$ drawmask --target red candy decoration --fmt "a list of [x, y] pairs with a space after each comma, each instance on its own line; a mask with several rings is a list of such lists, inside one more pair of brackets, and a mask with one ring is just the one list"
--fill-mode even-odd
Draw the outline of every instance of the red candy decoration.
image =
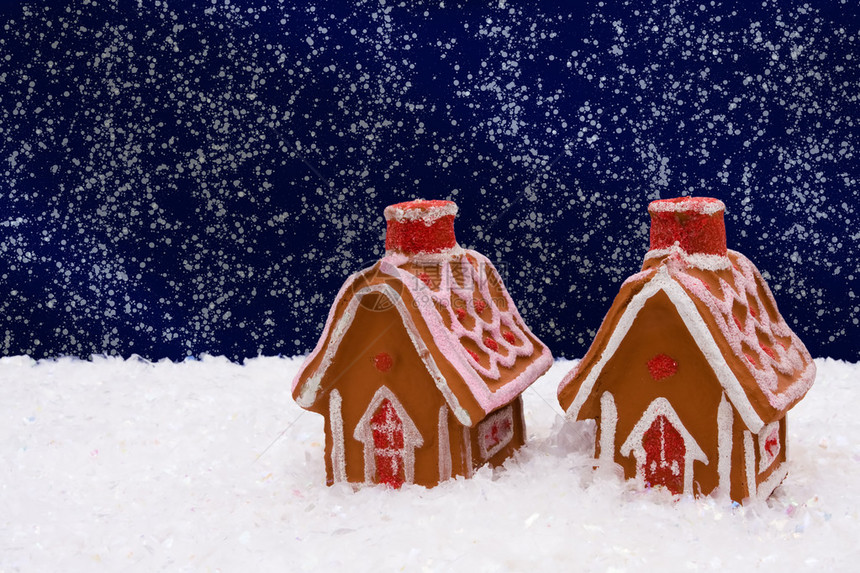
[[381, 372], [387, 372], [392, 368], [393, 364], [393, 358], [389, 353], [385, 352], [381, 352], [373, 357], [374, 366]]
[[678, 367], [678, 363], [668, 355], [664, 354], [658, 354], [648, 361], [647, 366], [652, 379], [656, 381], [672, 376], [677, 372]]
[[503, 337], [507, 342], [511, 344], [515, 344], [516, 342], [516, 338], [512, 331], [508, 331], [503, 333]]
[[458, 307], [454, 309], [454, 311], [458, 319], [462, 321], [465, 317], [466, 313], [465, 309]]
[[483, 300], [479, 299], [475, 299], [473, 303], [476, 312], [480, 314], [482, 312], [486, 309], [487, 305]]
[[760, 343], [761, 344], [759, 344], [761, 348], [770, 358], [775, 360], [776, 356], [772, 348], [771, 348]]
[[488, 336], [484, 339], [484, 343], [486, 347], [493, 351], [498, 351], [498, 343], [492, 338]]
[[704, 197], [679, 197], [677, 198], [653, 201], [649, 206], [651, 217], [650, 241], [652, 250], [671, 248], [676, 242], [687, 254], [709, 254], [726, 256], [727, 251], [723, 204], [716, 199]]
[[466, 349], [466, 352], [473, 358], [475, 362], [479, 362], [479, 357], [476, 352], [475, 352], [470, 349]]

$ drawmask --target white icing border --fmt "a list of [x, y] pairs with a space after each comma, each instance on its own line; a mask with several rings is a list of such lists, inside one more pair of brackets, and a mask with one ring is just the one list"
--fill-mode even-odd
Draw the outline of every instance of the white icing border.
[[[349, 276], [335, 298], [335, 302], [330, 308], [322, 335], [318, 341], [316, 346], [303, 363], [292, 382], [292, 392], [294, 393], [301, 383], [300, 393], [296, 400], [298, 404], [304, 408], [310, 407], [316, 400], [322, 377], [330, 365], [337, 347], [346, 329], [351, 323], [352, 318], [344, 314], [335, 326], [335, 317], [337, 304], [355, 281], [371, 271], [373, 266]], [[305, 379], [305, 370], [320, 353], [324, 353], [323, 359], [315, 372]], [[325, 345], [326, 335], [334, 329], [328, 345]]]
[[332, 441], [331, 461], [332, 465], [334, 482], [343, 482], [347, 481], [346, 474], [346, 467], [344, 443], [344, 437], [342, 413], [342, 399], [340, 394], [335, 388], [329, 395], [329, 421], [331, 429]]
[[[317, 399], [321, 381], [332, 362], [343, 337], [351, 325], [362, 298], [371, 293], [378, 293], [389, 299], [398, 312], [409, 336], [420, 358], [457, 418], [461, 423], [469, 425], [470, 419], [465, 409], [461, 407], [457, 398], [451, 390], [416, 327], [409, 312], [402, 299], [392, 287], [387, 284], [378, 284], [363, 288], [355, 293], [334, 329], [323, 359], [314, 374], [307, 379], [297, 400], [300, 406], [308, 409]], [[319, 347], [308, 357], [306, 364], [311, 362]], [[301, 369], [295, 380], [299, 381], [303, 374]]]
[[757, 496], [755, 465], [755, 454], [752, 433], [746, 429], [744, 432], [744, 449], [745, 471], [748, 493], [748, 497], [753, 498]]
[[616, 404], [613, 396], [609, 391], [605, 391], [601, 396], [600, 401], [600, 425], [599, 429], [600, 435], [599, 442], [600, 452], [598, 458], [598, 463], [601, 468], [606, 468], [611, 467], [615, 462], [615, 444], [617, 421], [618, 418]]
[[637, 476], [644, 479], [645, 464], [647, 455], [643, 445], [644, 435], [658, 416], [664, 416], [680, 434], [685, 444], [684, 465], [684, 494], [693, 494], [693, 463], [698, 460], [708, 465], [708, 458], [696, 441], [686, 428], [668, 400], [662, 396], [653, 400], [634, 427], [621, 447], [620, 453], [625, 456], [633, 455], [637, 461]]
[[731, 476], [733, 440], [733, 425], [734, 411], [725, 393], [722, 393], [717, 415], [718, 441], [718, 488], [725, 494], [730, 496], [731, 484]]
[[701, 201], [702, 197], [684, 197], [682, 201], [662, 200], [656, 200], [650, 203], [648, 207], [649, 213], [668, 212], [682, 212], [712, 215], [721, 212], [725, 212], [725, 205], [722, 201], [712, 198], [706, 198], [713, 200]]
[[[746, 393], [728, 365], [713, 336], [700, 314], [693, 301], [682, 287], [671, 277], [666, 266], [662, 265], [654, 275], [630, 301], [612, 333], [599, 359], [583, 382], [567, 410], [567, 414], [576, 419], [585, 401], [588, 397], [607, 362], [612, 358], [647, 301], [661, 291], [666, 293], [687, 328], [712, 368], [721, 385], [747, 426], [754, 431], [758, 431], [765, 424], [753, 407]], [[559, 388], [559, 393], [574, 379], [576, 369], [566, 375]]]
[[414, 450], [423, 445], [423, 439], [419, 431], [403, 406], [390, 389], [383, 385], [375, 393], [362, 416], [354, 428], [354, 438], [364, 444], [364, 479], [366, 483], [374, 483], [374, 478], [376, 471], [375, 450], [371, 420], [376, 411], [385, 399], [389, 400], [402, 423], [404, 443], [402, 454], [404, 466], [405, 483], [414, 483]]
[[391, 261], [397, 260], [399, 265], [409, 261], [420, 265], [425, 264], [433, 264], [440, 263], [453, 257], [462, 256], [466, 251], [457, 243], [452, 247], [434, 252], [421, 252], [405, 254], [402, 251], [386, 249], [385, 254], [385, 258]]
[[439, 410], [437, 440], [438, 440], [439, 476], [439, 482], [452, 478], [452, 466], [451, 449], [448, 425], [448, 415], [449, 409], [446, 405], [442, 405]]
[[[386, 220], [407, 221], [421, 220], [428, 224], [440, 218], [451, 215], [456, 216], [459, 210], [457, 204], [449, 200], [447, 205], [416, 205], [410, 208], [400, 208], [393, 205], [387, 206], [384, 211], [384, 216]], [[411, 203], [428, 201], [423, 199], [415, 199], [405, 203]]]
[[659, 258], [667, 256], [677, 256], [688, 266], [705, 270], [715, 271], [728, 269], [731, 265], [731, 262], [726, 255], [722, 255], [699, 253], [687, 253], [681, 246], [677, 240], [672, 246], [666, 248], [649, 250], [644, 257], [645, 261], [655, 258]]
[[758, 487], [757, 493], [755, 498], [758, 500], [763, 500], [767, 499], [786, 477], [788, 472], [788, 463], [783, 462], [769, 475], [767, 479], [762, 482]]

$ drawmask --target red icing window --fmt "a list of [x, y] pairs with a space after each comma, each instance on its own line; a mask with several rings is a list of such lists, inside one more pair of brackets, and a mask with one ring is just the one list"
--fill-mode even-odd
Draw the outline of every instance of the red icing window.
[[674, 494], [682, 494], [684, 487], [684, 461], [686, 450], [684, 442], [680, 433], [665, 416], [660, 415], [654, 421], [643, 437], [643, 444], [646, 454], [644, 473], [645, 482], [649, 487], [658, 486], [664, 486]]
[[375, 367], [381, 372], [386, 372], [390, 370], [393, 365], [393, 359], [391, 355], [386, 352], [381, 352], [375, 355], [373, 359]]
[[381, 403], [372, 417], [370, 425], [373, 437], [376, 468], [378, 483], [386, 484], [394, 488], [399, 488], [405, 482], [405, 472], [403, 460], [404, 448], [404, 441], [403, 424], [390, 400], [384, 399]]
[[759, 472], [763, 472], [774, 463], [781, 450], [780, 433], [780, 422], [774, 422], [764, 427], [759, 436], [759, 449], [760, 461]]
[[482, 459], [487, 460], [507, 445], [513, 437], [514, 432], [513, 413], [512, 407], [510, 405], [494, 413], [480, 423], [478, 427], [478, 439], [480, 454]]
[[476, 312], [479, 313], [483, 312], [486, 308], [486, 303], [482, 300], [478, 299], [474, 299], [474, 307]]
[[466, 349], [466, 352], [473, 358], [475, 362], [479, 362], [479, 356], [475, 352], [470, 349]]
[[766, 441], [764, 446], [765, 450], [769, 456], [775, 457], [779, 450], [779, 437], [777, 432], [774, 432]]
[[511, 344], [515, 344], [516, 342], [516, 337], [513, 332], [509, 331], [508, 331], [503, 334], [503, 338], [509, 343]]
[[466, 314], [466, 310], [458, 307], [454, 309], [454, 311], [458, 319], [462, 321], [465, 318]]
[[660, 353], [648, 361], [647, 366], [652, 379], [659, 380], [672, 376], [677, 372], [678, 367], [678, 363], [668, 355]]

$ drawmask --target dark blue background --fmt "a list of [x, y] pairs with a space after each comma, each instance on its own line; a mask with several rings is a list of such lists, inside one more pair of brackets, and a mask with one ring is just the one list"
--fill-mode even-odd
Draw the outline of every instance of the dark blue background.
[[729, 245], [750, 257], [766, 275], [784, 314], [815, 355], [859, 359], [857, 206], [858, 16], [854, 2], [760, 3], [744, 7], [718, 2], [584, 3], [561, 8], [549, 3], [361, 2], [347, 7], [332, 3], [49, 2], [3, 7], [0, 45], [0, 353], [44, 357], [101, 353], [175, 359], [207, 352], [239, 360], [261, 354], [301, 354], [314, 346], [334, 295], [346, 276], [383, 254], [384, 205], [414, 197], [454, 199], [460, 206], [458, 240], [497, 261], [525, 319], [558, 356], [581, 356], [623, 279], [639, 269], [647, 244], [649, 200], [685, 194], [715, 195], [726, 203]]

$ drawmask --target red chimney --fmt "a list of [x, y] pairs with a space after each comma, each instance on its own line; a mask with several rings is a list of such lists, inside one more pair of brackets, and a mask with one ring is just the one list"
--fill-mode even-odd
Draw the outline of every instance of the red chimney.
[[387, 223], [386, 250], [409, 255], [424, 253], [439, 253], [456, 246], [454, 230], [454, 219], [458, 209], [454, 202], [445, 200], [429, 200], [418, 199], [387, 206], [384, 213]]
[[648, 208], [651, 217], [650, 250], [668, 249], [677, 244], [687, 255], [700, 254], [725, 256], [727, 252], [724, 217], [725, 205], [717, 199], [705, 197], [678, 197], [678, 198], [658, 200], [651, 202]]

